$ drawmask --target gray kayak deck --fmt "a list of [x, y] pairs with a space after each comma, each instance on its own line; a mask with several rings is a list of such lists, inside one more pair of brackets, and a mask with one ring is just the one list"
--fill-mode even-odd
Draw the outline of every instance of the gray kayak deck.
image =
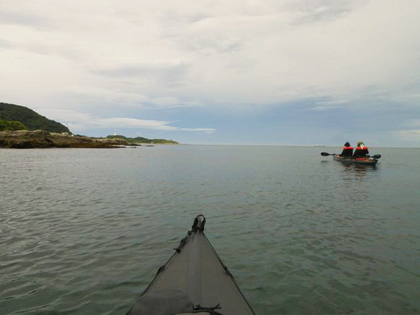
[[[154, 315], [177, 314], [191, 312], [196, 307], [195, 313], [202, 311], [206, 314], [221, 314], [226, 315], [245, 314], [255, 314], [238, 287], [233, 277], [224, 265], [205, 235], [204, 230], [205, 219], [198, 216], [192, 229], [181, 242], [175, 253], [164, 266], [160, 268], [155, 278], [129, 312], [129, 315], [149, 314], [144, 309], [145, 300], [164, 308], [173, 308], [166, 313], [164, 309], [161, 313], [153, 312], [149, 313]], [[175, 306], [171, 303], [178, 303], [184, 299], [191, 301], [185, 301], [184, 306]], [[205, 313], [207, 309], [213, 312]]]

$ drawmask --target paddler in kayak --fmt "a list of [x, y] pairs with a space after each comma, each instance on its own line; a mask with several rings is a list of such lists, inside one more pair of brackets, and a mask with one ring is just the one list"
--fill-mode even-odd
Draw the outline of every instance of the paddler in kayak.
[[348, 141], [344, 145], [342, 152], [340, 155], [340, 157], [347, 157], [351, 158], [353, 155], [353, 148]]
[[367, 158], [369, 153], [368, 147], [364, 145], [365, 144], [361, 141], [360, 140], [357, 144], [357, 146], [353, 155], [353, 158]]

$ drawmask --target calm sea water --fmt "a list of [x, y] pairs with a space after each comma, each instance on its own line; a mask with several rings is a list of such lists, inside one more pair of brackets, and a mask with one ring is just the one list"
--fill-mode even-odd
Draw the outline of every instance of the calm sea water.
[[257, 314], [420, 314], [420, 162], [418, 149], [372, 149], [372, 153], [383, 156], [377, 167], [346, 166], [320, 155], [320, 151], [337, 152], [339, 148], [246, 146], [194, 146], [143, 147], [132, 149], [99, 149], [0, 150], [0, 314], [124, 314], [153, 278], [156, 271], [172, 254], [174, 248], [190, 227], [195, 216], [202, 213], [207, 217], [206, 235], [232, 273]]

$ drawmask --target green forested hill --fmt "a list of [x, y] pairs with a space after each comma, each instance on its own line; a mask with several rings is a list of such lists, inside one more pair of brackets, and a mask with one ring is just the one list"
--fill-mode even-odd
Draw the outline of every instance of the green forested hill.
[[40, 129], [45, 130], [51, 132], [60, 132], [58, 133], [66, 132], [70, 133], [70, 130], [65, 126], [53, 120], [48, 119], [45, 117], [40, 115], [34, 111], [28, 108], [23, 106], [5, 103], [0, 102], [0, 120], [11, 121], [16, 121], [20, 122], [30, 130], [35, 130]]

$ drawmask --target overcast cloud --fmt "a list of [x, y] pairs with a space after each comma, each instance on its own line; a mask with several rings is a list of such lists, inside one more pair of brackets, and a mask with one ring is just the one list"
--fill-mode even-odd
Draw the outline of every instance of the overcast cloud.
[[100, 137], [116, 132], [131, 136], [162, 137], [190, 143], [285, 144], [310, 145], [316, 144], [339, 145], [346, 141], [363, 140], [371, 146], [420, 146], [420, 35], [420, 0], [284, 0], [272, 1], [242, 0], [220, 1], [213, 0], [157, 1], [74, 0], [70, 1], [40, 0], [2, 0], [0, 4], [0, 101], [26, 106], [67, 125], [74, 132]]

